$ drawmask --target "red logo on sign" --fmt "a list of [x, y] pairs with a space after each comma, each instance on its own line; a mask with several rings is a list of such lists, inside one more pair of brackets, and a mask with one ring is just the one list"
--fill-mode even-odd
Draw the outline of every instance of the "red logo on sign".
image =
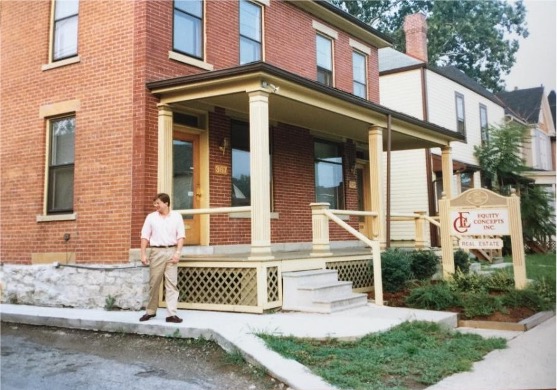
[[467, 217], [469, 213], [467, 212], [458, 212], [458, 217], [454, 219], [453, 226], [454, 230], [458, 232], [459, 233], [465, 233], [471, 225], [468, 223], [468, 219]]

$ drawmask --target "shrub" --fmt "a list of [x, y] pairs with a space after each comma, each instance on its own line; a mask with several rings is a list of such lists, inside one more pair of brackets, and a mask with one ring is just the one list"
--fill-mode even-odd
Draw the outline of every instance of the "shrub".
[[412, 290], [410, 294], [406, 299], [406, 304], [411, 307], [420, 309], [441, 310], [460, 305], [460, 300], [458, 294], [450, 289], [448, 284], [444, 282], [426, 285]]
[[499, 298], [489, 295], [485, 290], [480, 292], [476, 292], [463, 294], [462, 299], [463, 313], [466, 318], [471, 318], [479, 316], [488, 316], [497, 311], [503, 311], [504, 309]]
[[452, 280], [450, 282], [450, 286], [453, 291], [468, 292], [487, 292], [488, 280], [489, 276], [475, 273], [467, 274], [463, 273], [461, 270], [457, 270], [453, 276]]
[[454, 252], [454, 257], [455, 271], [459, 270], [464, 273], [466, 274], [469, 272], [470, 264], [469, 257], [468, 253], [462, 250], [463, 249], [458, 249], [458, 250]]
[[529, 290], [533, 290], [541, 299], [543, 303], [541, 309], [544, 310], [555, 310], [556, 298], [556, 285], [554, 279], [550, 278], [542, 278], [532, 282], [528, 287]]
[[413, 274], [416, 279], [422, 280], [429, 279], [437, 272], [439, 263], [440, 263], [439, 258], [433, 251], [429, 250], [425, 251], [414, 251], [410, 253], [411, 261], [411, 269]]
[[408, 281], [412, 279], [411, 262], [410, 257], [408, 253], [397, 249], [388, 249], [381, 254], [381, 265], [383, 289], [387, 292], [396, 292], [403, 289]]
[[527, 307], [535, 311], [541, 310], [544, 306], [543, 299], [539, 296], [535, 290], [530, 288], [526, 288], [528, 289], [518, 290], [514, 289], [507, 292], [501, 299], [503, 305], [507, 307]]
[[515, 286], [514, 278], [513, 274], [506, 269], [499, 269], [489, 275], [486, 279], [486, 286], [489, 291], [507, 291], [514, 290]]

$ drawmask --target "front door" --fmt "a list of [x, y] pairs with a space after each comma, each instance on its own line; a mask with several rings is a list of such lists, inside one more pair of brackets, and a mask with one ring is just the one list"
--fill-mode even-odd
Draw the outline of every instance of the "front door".
[[[199, 135], [178, 132], [174, 132], [173, 141], [173, 190], [172, 201], [174, 210], [186, 210], [199, 208], [200, 195], [199, 168]], [[184, 220], [186, 235], [185, 245], [200, 245], [200, 232], [199, 215], [185, 215]]]

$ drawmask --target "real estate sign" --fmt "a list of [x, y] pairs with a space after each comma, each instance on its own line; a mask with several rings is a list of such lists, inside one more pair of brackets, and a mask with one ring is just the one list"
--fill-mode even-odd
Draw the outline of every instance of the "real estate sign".
[[510, 235], [509, 224], [509, 220], [508, 209], [461, 209], [451, 210], [451, 233], [455, 235]]

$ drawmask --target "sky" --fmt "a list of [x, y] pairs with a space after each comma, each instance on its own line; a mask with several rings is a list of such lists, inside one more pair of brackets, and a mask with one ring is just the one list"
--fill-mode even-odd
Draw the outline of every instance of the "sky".
[[516, 55], [516, 61], [510, 73], [504, 79], [506, 83], [506, 89], [510, 91], [517, 87], [521, 89], [536, 87], [544, 85], [546, 95], [552, 90], [556, 90], [556, 19], [557, 13], [556, 8], [557, 0], [524, 0], [527, 13], [526, 19], [530, 36], [519, 40], [520, 47]]

